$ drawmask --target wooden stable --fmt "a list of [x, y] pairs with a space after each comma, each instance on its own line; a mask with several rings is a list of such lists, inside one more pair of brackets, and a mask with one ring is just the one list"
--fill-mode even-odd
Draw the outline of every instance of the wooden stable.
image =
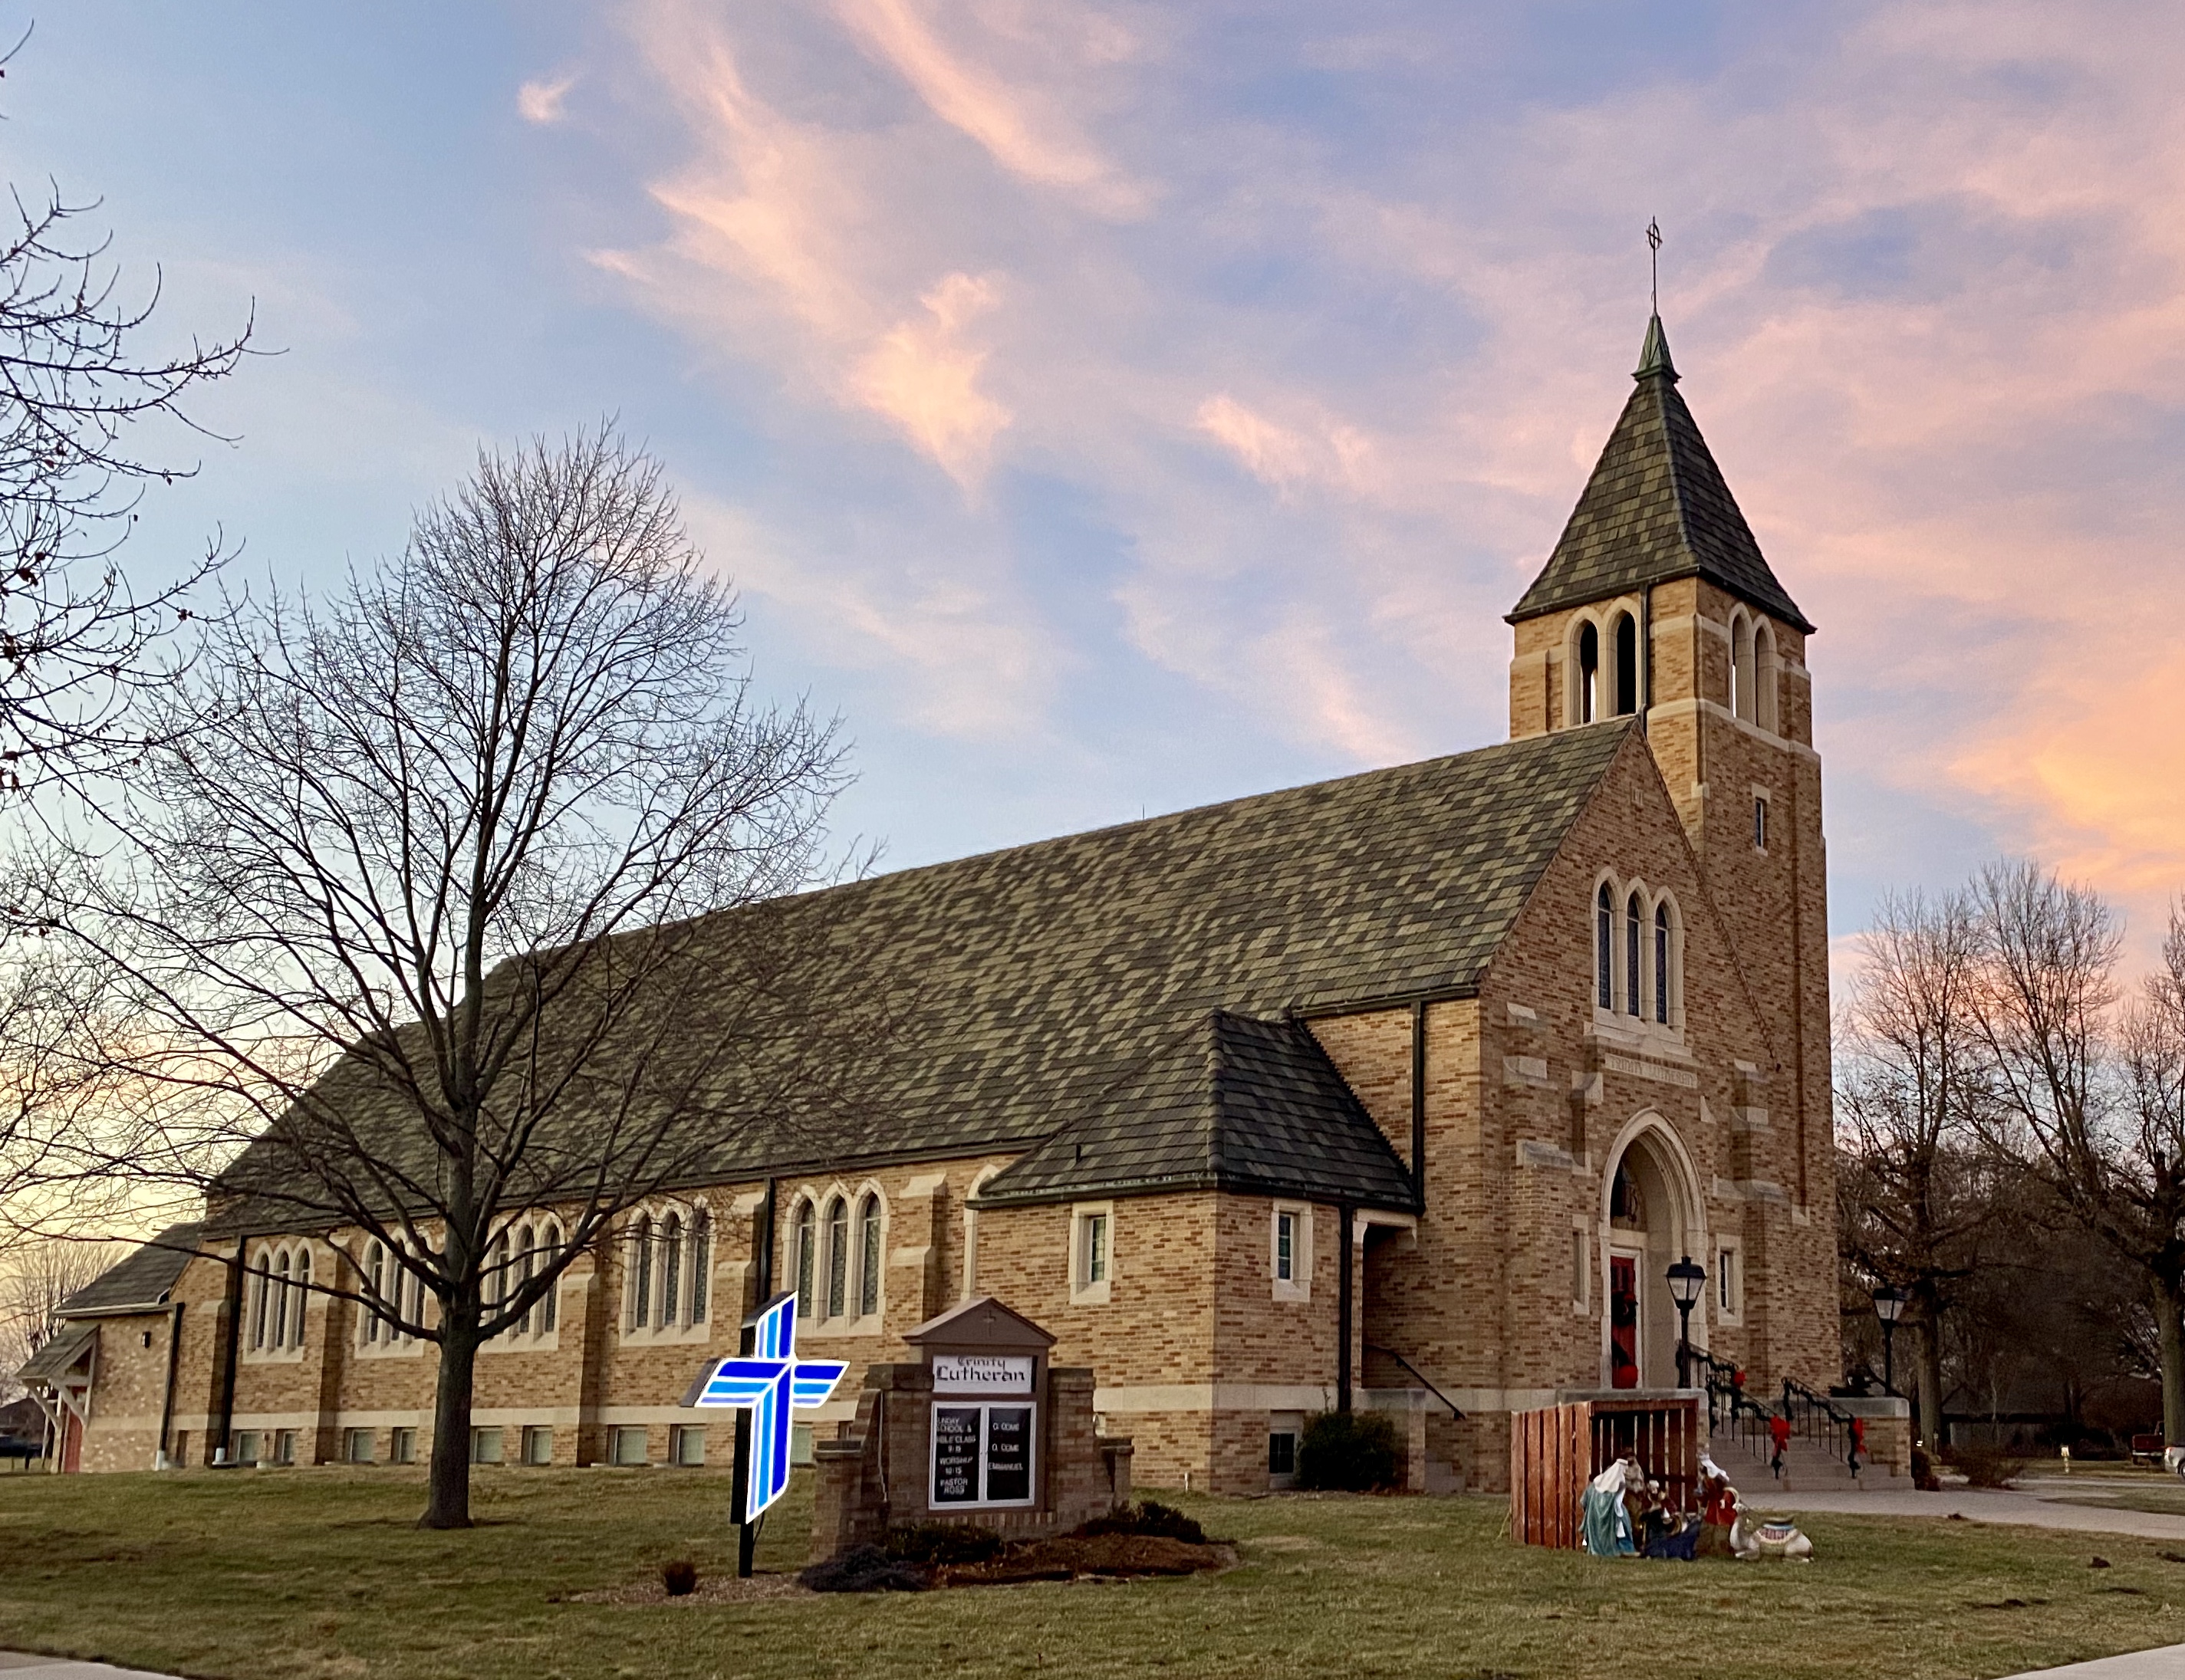
[[1512, 1536], [1523, 1543], [1565, 1549], [1581, 1549], [1581, 1503], [1586, 1485], [1619, 1457], [1636, 1458], [1650, 1479], [1662, 1483], [1665, 1499], [1682, 1510], [1697, 1510], [1702, 1420], [1696, 1395], [1660, 1394], [1586, 1398], [1512, 1415]]

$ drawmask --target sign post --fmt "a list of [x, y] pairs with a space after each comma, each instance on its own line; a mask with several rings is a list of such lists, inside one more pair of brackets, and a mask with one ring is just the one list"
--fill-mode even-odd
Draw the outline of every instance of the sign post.
[[721, 1361], [698, 1378], [682, 1402], [686, 1407], [730, 1407], [737, 1409], [734, 1493], [739, 1534], [739, 1577], [751, 1576], [758, 1521], [786, 1490], [790, 1468], [791, 1414], [794, 1408], [815, 1408], [826, 1403], [847, 1367], [844, 1362], [799, 1360], [795, 1353], [796, 1296], [785, 1293], [776, 1296], [743, 1323], [739, 1355]]

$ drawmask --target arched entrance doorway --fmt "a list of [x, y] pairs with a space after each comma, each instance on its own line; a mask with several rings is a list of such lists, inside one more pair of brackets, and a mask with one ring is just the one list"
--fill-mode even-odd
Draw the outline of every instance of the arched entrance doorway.
[[[1665, 1280], [1668, 1268], [1684, 1255], [1707, 1253], [1702, 1204], [1693, 1169], [1679, 1140], [1662, 1117], [1649, 1113], [1634, 1119], [1610, 1153], [1600, 1216], [1602, 1275], [1607, 1283], [1601, 1353], [1605, 1384], [1614, 1388], [1674, 1387], [1679, 1320]], [[1705, 1345], [1705, 1299], [1693, 1313], [1694, 1345]]]

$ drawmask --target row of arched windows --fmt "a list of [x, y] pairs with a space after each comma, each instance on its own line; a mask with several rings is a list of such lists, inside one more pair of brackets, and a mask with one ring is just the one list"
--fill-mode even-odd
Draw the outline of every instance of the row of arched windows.
[[425, 1286], [422, 1275], [404, 1265], [400, 1259], [376, 1239], [367, 1242], [363, 1268], [367, 1296], [387, 1303], [388, 1312], [368, 1309], [363, 1315], [362, 1338], [367, 1346], [414, 1343], [416, 1334], [401, 1330], [400, 1323], [416, 1325], [423, 1321]]
[[1594, 901], [1594, 1000], [1596, 1011], [1665, 1027], [1681, 1025], [1681, 920], [1676, 902], [1669, 892], [1651, 893], [1640, 883], [1624, 887], [1607, 878], [1598, 884]]
[[701, 1206], [688, 1214], [673, 1209], [658, 1216], [641, 1213], [630, 1228], [625, 1259], [626, 1330], [679, 1330], [706, 1322], [709, 1310], [712, 1232], [708, 1211]]
[[256, 1264], [250, 1269], [249, 1348], [253, 1352], [299, 1348], [304, 1345], [305, 1329], [305, 1315], [311, 1280], [312, 1261], [309, 1244], [299, 1242], [261, 1252]]
[[883, 1267], [883, 1206], [878, 1191], [868, 1189], [857, 1200], [853, 1214], [850, 1198], [839, 1192], [829, 1196], [823, 1206], [813, 1197], [801, 1197], [791, 1218], [791, 1255], [799, 1318], [805, 1321], [868, 1316], [881, 1311]]
[[[552, 1262], [562, 1246], [559, 1223], [550, 1220], [537, 1223], [527, 1221], [512, 1229], [503, 1229], [489, 1251], [483, 1303], [487, 1313], [497, 1312], [502, 1303], [516, 1296]], [[549, 1287], [538, 1301], [521, 1311], [517, 1321], [504, 1335], [518, 1337], [553, 1334], [556, 1328], [558, 1287]]]

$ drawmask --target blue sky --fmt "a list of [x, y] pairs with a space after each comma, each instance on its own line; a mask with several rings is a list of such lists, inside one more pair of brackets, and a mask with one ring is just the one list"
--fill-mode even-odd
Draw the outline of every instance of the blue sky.
[[1662, 303], [1689, 398], [1780, 577], [1821, 632], [1813, 646], [1838, 933], [1855, 929], [1883, 884], [1948, 880], [1996, 851], [2034, 851], [2111, 890], [2145, 930], [2185, 877], [2180, 566], [2185, 149], [2179, 20], [2154, 5], [1108, 4], [1063, 0], [819, 0], [808, 4], [154, 6], [76, 3], [46, 11], [3, 85], [10, 178], [98, 197], [129, 279], [165, 265], [167, 329], [221, 333], [255, 303], [264, 358], [204, 408], [237, 442], [147, 508], [138, 564], [171, 564], [217, 525], [245, 544], [244, 572], [319, 584], [398, 549], [412, 511], [462, 474], [476, 447], [616, 416], [666, 460], [708, 555], [741, 587], [763, 684], [845, 714], [860, 772], [838, 823], [908, 864], [1500, 739], [1510, 606], [1544, 557], [1623, 399], [1646, 312], [1646, 221], [1663, 224]]

